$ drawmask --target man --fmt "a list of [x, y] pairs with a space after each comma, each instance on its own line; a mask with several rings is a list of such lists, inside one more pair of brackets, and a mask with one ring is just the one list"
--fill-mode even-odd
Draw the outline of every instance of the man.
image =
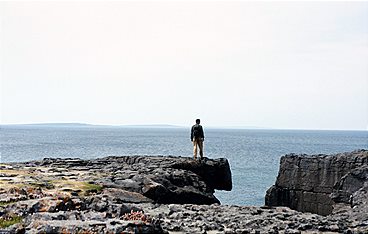
[[194, 160], [198, 159], [197, 158], [197, 150], [199, 146], [200, 153], [199, 151], [201, 161], [203, 158], [203, 148], [204, 134], [202, 126], [200, 124], [200, 119], [196, 119], [196, 124], [192, 126], [191, 131], [191, 140], [193, 143], [194, 148], [193, 151]]

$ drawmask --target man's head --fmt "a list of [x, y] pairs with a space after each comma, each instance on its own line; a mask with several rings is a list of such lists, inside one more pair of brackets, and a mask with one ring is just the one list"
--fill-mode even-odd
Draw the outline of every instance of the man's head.
[[200, 124], [200, 119], [196, 119], [196, 124]]

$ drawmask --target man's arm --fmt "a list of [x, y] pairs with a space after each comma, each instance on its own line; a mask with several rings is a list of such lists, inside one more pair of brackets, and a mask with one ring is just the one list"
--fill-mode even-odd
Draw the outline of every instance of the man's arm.
[[202, 125], [200, 129], [202, 138], [204, 141], [204, 133]]
[[193, 136], [194, 138], [193, 133], [193, 127], [192, 125], [191, 131], [191, 135], [190, 139], [191, 137], [191, 141], [193, 141]]

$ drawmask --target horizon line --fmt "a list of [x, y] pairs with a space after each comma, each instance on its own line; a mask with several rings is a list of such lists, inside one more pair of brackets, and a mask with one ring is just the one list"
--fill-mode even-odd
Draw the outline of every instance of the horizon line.
[[[139, 128], [145, 128], [143, 127], [152, 128], [190, 128], [190, 125], [186, 126], [173, 124], [161, 124], [163, 123], [155, 124], [93, 124], [89, 123], [71, 122], [35, 122], [33, 123], [0, 123], [0, 126], [47, 126], [47, 125], [56, 127], [71, 126], [78, 127], [76, 126], [83, 127], [93, 126], [96, 127], [111, 127], [132, 128], [136, 127]], [[317, 131], [368, 131], [368, 127], [365, 129], [315, 129], [309, 128], [311, 129], [301, 128], [284, 128], [262, 127], [256, 126], [238, 125], [222, 126], [218, 125], [214, 126], [215, 125], [211, 125], [205, 126], [204, 124], [205, 128], [216, 129], [233, 129], [266, 130], [294, 130]]]

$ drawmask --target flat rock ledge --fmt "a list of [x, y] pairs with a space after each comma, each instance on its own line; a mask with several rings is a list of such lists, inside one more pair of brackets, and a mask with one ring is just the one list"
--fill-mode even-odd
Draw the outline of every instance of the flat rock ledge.
[[[303, 213], [284, 207], [254, 207], [221, 205], [214, 195], [214, 190], [232, 190], [232, 184], [230, 167], [227, 159], [206, 159], [200, 162], [185, 157], [133, 156], [109, 157], [92, 160], [70, 159], [55, 159], [47, 158], [41, 161], [18, 163], [0, 164], [0, 233], [318, 233], [322, 232], [337, 233], [368, 233], [368, 221], [351, 215], [351, 208], [340, 209], [340, 213], [323, 216], [317, 214]], [[351, 180], [362, 172], [356, 171], [342, 181], [338, 188], [347, 187]], [[359, 210], [368, 207], [363, 193]], [[347, 195], [340, 191], [338, 197], [342, 198]]]

